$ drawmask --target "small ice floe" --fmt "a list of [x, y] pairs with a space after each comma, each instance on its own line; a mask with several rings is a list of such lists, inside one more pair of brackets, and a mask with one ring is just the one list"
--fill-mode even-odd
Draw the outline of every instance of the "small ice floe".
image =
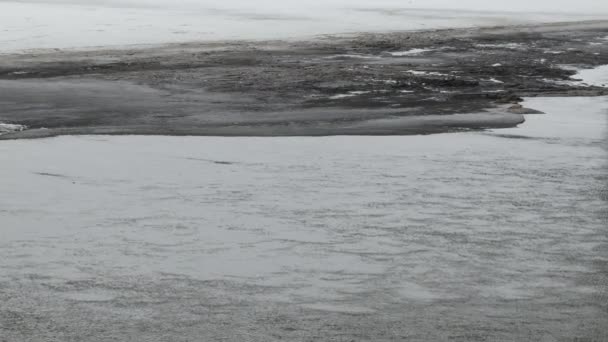
[[449, 75], [437, 72], [420, 71], [412, 70], [408, 70], [407, 73], [418, 76], [449, 76]]
[[27, 126], [23, 125], [16, 124], [12, 124], [0, 123], [0, 135], [3, 134], [7, 133], [23, 131], [27, 129]]
[[351, 91], [345, 94], [338, 94], [330, 97], [328, 98], [334, 100], [348, 98], [357, 96], [370, 93], [370, 91]]
[[479, 48], [486, 48], [505, 49], [510, 49], [514, 50], [521, 49], [525, 47], [523, 44], [519, 43], [506, 43], [502, 44], [476, 44], [475, 46]]
[[408, 50], [405, 51], [389, 52], [390, 55], [396, 57], [413, 56], [422, 54], [427, 52], [434, 51], [433, 49], [422, 49], [417, 48]]
[[548, 61], [547, 60], [546, 58], [542, 58], [538, 60], [539, 63], [544, 64]]
[[416, 91], [410, 90], [401, 90], [400, 93], [413, 93]]
[[29, 73], [30, 72], [22, 71], [17, 71], [9, 73], [9, 75], [24, 75]]
[[556, 54], [561, 54], [565, 53], [564, 51], [548, 50], [543, 52], [545, 53], [543, 54], [553, 54], [558, 55]]
[[496, 63], [491, 66], [493, 67], [500, 67], [503, 65], [500, 63]]

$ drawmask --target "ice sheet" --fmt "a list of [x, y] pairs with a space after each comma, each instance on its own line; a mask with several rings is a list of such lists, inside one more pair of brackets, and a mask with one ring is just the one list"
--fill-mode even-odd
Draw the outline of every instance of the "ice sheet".
[[[0, 1], [0, 53], [27, 49], [88, 47], [95, 46], [155, 44], [173, 42], [235, 39], [283, 39], [308, 37], [321, 34], [373, 31], [383, 31], [512, 24], [535, 22], [608, 18], [599, 4], [576, 4], [577, 13], [565, 11], [553, 13], [557, 7], [561, 10], [568, 7], [543, 4], [532, 5], [522, 2], [518, 5], [510, 2], [508, 6], [486, 1], [461, 2], [431, 1], [419, 2], [387, 1], [381, 2], [335, 0], [307, 2], [291, 0], [287, 1], [166, 1], [152, 0], [130, 1]], [[507, 10], [521, 12], [495, 12]], [[478, 12], [487, 9], [494, 12]], [[445, 10], [452, 7], [459, 10]]]

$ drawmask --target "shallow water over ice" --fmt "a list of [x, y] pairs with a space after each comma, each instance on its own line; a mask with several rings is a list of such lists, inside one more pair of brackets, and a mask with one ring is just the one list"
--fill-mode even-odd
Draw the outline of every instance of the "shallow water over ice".
[[[306, 317], [304, 312], [330, 312], [325, 324], [348, 325], [358, 316], [370, 317], [356, 324], [380, 341], [379, 323], [391, 322], [395, 335], [411, 319], [420, 323], [407, 331], [439, 339], [461, 329], [495, 340], [523, 337], [537, 340], [545, 336], [600, 337], [608, 319], [605, 303], [608, 255], [607, 214], [607, 120], [608, 98], [539, 98], [527, 100], [526, 106], [542, 110], [546, 115], [528, 115], [526, 124], [514, 129], [426, 136], [294, 138], [128, 137], [89, 136], [0, 142], [0, 318], [17, 310], [26, 322], [30, 314], [70, 328], [67, 336], [84, 336], [92, 331], [130, 336], [128, 324], [132, 319], [151, 326], [166, 325], [193, 336], [205, 327], [205, 337], [224, 336], [204, 325], [199, 306], [204, 305], [207, 315], [221, 315], [230, 330], [255, 325], [250, 334], [260, 334], [260, 325], [245, 313]], [[292, 322], [301, 333], [320, 328], [316, 320]], [[1, 330], [5, 336], [27, 337], [27, 328]], [[264, 340], [264, 334], [251, 336], [251, 340]], [[200, 325], [179, 325], [192, 319]]]

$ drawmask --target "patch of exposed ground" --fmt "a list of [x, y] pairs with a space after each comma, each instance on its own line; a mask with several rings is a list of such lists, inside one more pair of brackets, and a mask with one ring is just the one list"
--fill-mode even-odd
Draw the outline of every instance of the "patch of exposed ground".
[[[254, 135], [415, 134], [518, 125], [527, 111], [509, 107], [518, 103], [523, 96], [567, 96], [608, 94], [607, 88], [571, 82], [576, 71], [566, 66], [591, 67], [608, 63], [608, 21], [530, 26], [448, 30], [321, 37], [315, 41], [289, 42], [284, 41], [192, 43], [134, 49], [85, 51], [45, 51], [0, 57], [0, 122], [28, 126], [28, 130], [2, 134], [1, 139], [37, 137], [68, 134]], [[479, 114], [475, 120], [453, 120], [453, 114]]]

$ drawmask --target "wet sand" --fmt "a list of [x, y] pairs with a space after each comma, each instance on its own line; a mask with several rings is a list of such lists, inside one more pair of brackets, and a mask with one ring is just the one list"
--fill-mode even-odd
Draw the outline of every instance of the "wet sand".
[[37, 52], [3, 55], [0, 59], [0, 123], [24, 125], [28, 130], [0, 135], [0, 139], [35, 138], [76, 134], [210, 135], [236, 136], [402, 135], [435, 133], [516, 126], [524, 121], [520, 111], [508, 109], [520, 102], [522, 96], [595, 96], [608, 94], [608, 90], [600, 85], [584, 85], [570, 79], [576, 72], [571, 67], [588, 68], [608, 63], [608, 21], [506, 27], [459, 29], [320, 37], [309, 41], [224, 42], [176, 44], [138, 49]]

